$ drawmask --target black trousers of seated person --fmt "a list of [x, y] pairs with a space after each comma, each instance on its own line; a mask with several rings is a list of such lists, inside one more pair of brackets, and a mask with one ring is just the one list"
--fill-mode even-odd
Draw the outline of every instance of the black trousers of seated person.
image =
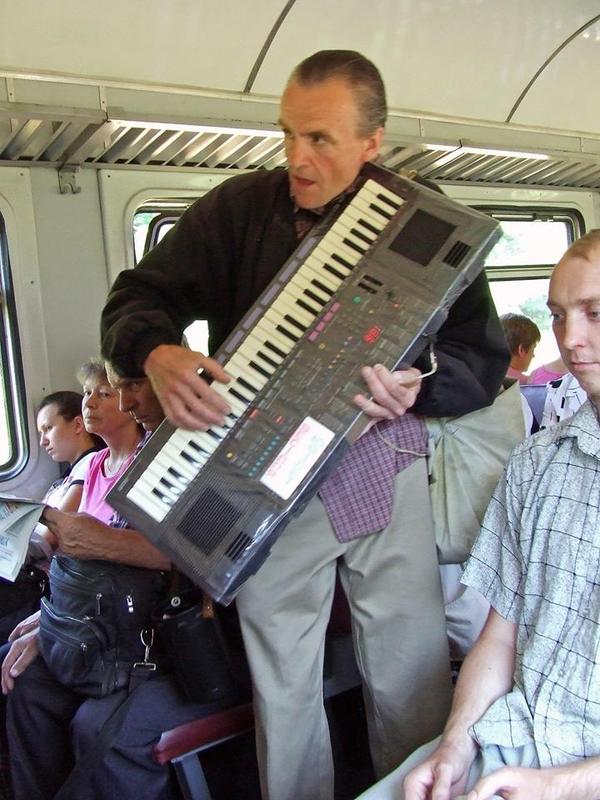
[[[67, 777], [77, 759], [93, 748], [98, 734], [105, 721], [127, 695], [122, 691], [101, 699], [85, 698], [60, 684], [49, 671], [42, 658], [38, 657], [15, 682], [15, 689], [8, 695], [6, 712], [9, 735], [10, 766], [15, 800], [51, 800]], [[176, 800], [181, 796], [168, 766], [159, 766], [153, 762], [151, 752], [162, 731], [214, 712], [218, 707], [214, 704], [209, 706], [184, 700], [171, 675], [149, 679], [138, 688], [124, 723], [111, 748], [100, 765], [84, 778], [76, 794], [78, 800]]]

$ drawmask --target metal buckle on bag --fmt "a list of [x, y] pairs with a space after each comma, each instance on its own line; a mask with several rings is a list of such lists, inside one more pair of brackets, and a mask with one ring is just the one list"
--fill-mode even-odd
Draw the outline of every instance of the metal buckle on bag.
[[143, 662], [134, 662], [133, 666], [133, 670], [140, 671], [144, 670], [148, 672], [156, 671], [157, 667], [156, 663], [149, 661], [150, 650], [154, 642], [154, 629], [150, 628], [151, 629], [142, 629], [140, 632], [140, 640], [145, 649]]

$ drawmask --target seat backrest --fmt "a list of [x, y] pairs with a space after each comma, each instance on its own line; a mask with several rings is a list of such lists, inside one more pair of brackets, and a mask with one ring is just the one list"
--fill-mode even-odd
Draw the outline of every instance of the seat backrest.
[[534, 426], [537, 431], [542, 419], [546, 396], [547, 386], [545, 383], [540, 385], [520, 385], [521, 392], [527, 401], [531, 409], [534, 419]]

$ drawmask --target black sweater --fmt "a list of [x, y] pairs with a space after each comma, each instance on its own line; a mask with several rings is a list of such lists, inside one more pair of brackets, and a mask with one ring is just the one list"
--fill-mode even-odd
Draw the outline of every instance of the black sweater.
[[[132, 270], [126, 270], [118, 276], [110, 292], [102, 317], [102, 352], [123, 375], [132, 376], [143, 374], [142, 366], [149, 353], [160, 344], [179, 344], [185, 327], [197, 318], [209, 321], [209, 350], [213, 354], [298, 245], [286, 170], [243, 174], [223, 183], [194, 203], [162, 241]], [[435, 348], [439, 366], [436, 374], [424, 381], [414, 411], [431, 416], [455, 416], [489, 405], [494, 400], [508, 366], [509, 356], [486, 279], [482, 273], [459, 297], [439, 331]], [[425, 371], [428, 367], [427, 357], [414, 363]]]

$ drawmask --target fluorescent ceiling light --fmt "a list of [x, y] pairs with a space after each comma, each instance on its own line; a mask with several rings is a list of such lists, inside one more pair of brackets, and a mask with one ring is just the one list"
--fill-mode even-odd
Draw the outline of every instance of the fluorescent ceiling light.
[[521, 151], [504, 150], [495, 148], [479, 147], [463, 146], [461, 149], [463, 153], [474, 154], [489, 155], [510, 158], [521, 158], [535, 160], [549, 160], [550, 156], [545, 154]]
[[254, 137], [274, 138], [281, 139], [284, 135], [282, 131], [274, 129], [252, 129], [241, 127], [232, 127], [213, 125], [201, 125], [182, 123], [174, 123], [162, 121], [148, 120], [111, 119], [110, 122], [131, 127], [148, 128], [170, 131], [183, 131], [212, 134], [224, 134]]

